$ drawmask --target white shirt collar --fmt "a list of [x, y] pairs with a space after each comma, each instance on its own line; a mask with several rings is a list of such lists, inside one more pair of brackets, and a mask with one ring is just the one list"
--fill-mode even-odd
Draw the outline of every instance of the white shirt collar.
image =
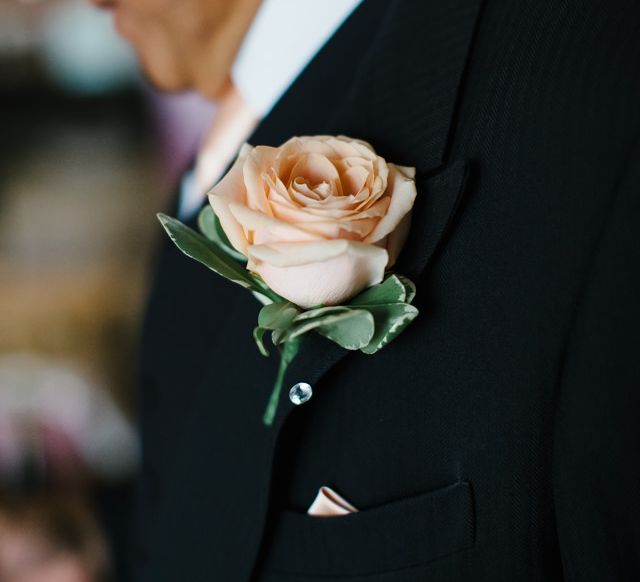
[[283, 94], [326, 42], [359, 4], [363, 0], [263, 0], [239, 51], [231, 73], [235, 86], [251, 109], [260, 117], [265, 117]]

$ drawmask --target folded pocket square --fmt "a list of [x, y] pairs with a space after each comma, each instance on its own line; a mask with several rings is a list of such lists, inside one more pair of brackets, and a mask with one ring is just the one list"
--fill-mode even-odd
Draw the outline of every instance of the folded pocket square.
[[329, 487], [324, 486], [319, 489], [317, 496], [307, 511], [308, 515], [320, 517], [327, 517], [345, 515], [359, 511], [340, 495]]

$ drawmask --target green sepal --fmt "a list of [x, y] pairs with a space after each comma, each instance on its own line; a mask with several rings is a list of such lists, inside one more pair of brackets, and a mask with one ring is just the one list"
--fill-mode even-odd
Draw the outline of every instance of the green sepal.
[[323, 318], [324, 323], [317, 327], [316, 331], [346, 349], [351, 350], [357, 350], [367, 346], [370, 342], [374, 334], [375, 329], [374, 318], [370, 312], [363, 310], [351, 310], [346, 313]]
[[347, 307], [328, 307], [304, 313], [295, 318], [291, 327], [284, 335], [285, 341], [299, 337], [311, 331], [315, 331], [333, 341], [348, 350], [357, 350], [367, 345], [373, 336], [374, 332], [374, 320], [372, 314], [363, 309], [354, 309]]
[[255, 278], [242, 266], [228, 256], [214, 243], [176, 219], [163, 214], [157, 214], [158, 218], [173, 242], [183, 253], [203, 264], [218, 274], [248, 289], [259, 292], [264, 291]]
[[217, 216], [210, 205], [206, 205], [200, 212], [198, 216], [198, 226], [203, 235], [216, 244], [227, 254], [234, 259], [243, 263], [247, 263], [247, 257], [235, 249], [232, 245], [223, 229]]
[[167, 233], [176, 246], [185, 254], [191, 258], [201, 263], [218, 274], [235, 283], [245, 288], [269, 297], [272, 301], [281, 301], [280, 297], [272, 291], [258, 279], [251, 274], [235, 260], [222, 251], [218, 245], [174, 218], [158, 213], [158, 218]]
[[258, 326], [253, 329], [253, 337], [258, 349], [263, 356], [268, 357], [269, 353], [264, 343], [264, 335], [268, 330], [265, 328]]
[[401, 282], [405, 286], [406, 296], [404, 301], [407, 303], [412, 303], [416, 295], [416, 285], [409, 278], [402, 275], [395, 275]]
[[258, 325], [263, 328], [270, 330], [284, 330], [288, 328], [301, 311], [294, 305], [287, 301], [281, 301], [279, 302], [270, 304], [265, 306], [260, 310], [258, 318]]
[[329, 315], [337, 315], [352, 310], [352, 308], [347, 306], [321, 306], [319, 307], [311, 308], [299, 314], [295, 319], [296, 323]]
[[365, 347], [360, 348], [363, 353], [372, 354], [383, 348], [402, 332], [417, 316], [419, 312], [417, 308], [407, 303], [398, 303], [394, 304], [380, 305], [366, 307], [373, 317], [375, 322], [375, 331], [371, 340]]
[[386, 304], [403, 303], [407, 300], [407, 287], [397, 275], [393, 274], [387, 277], [382, 283], [373, 286], [367, 289], [351, 300], [348, 305], [353, 306], [362, 306]]
[[272, 343], [277, 346], [281, 344], [286, 340], [287, 334], [288, 329], [277, 329], [272, 331]]

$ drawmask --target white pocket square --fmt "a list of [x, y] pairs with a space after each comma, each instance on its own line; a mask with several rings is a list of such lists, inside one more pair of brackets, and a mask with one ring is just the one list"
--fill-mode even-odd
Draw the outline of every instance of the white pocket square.
[[327, 486], [323, 486], [319, 490], [317, 495], [313, 502], [308, 509], [308, 515], [320, 517], [327, 517], [344, 515], [357, 512], [356, 508], [336, 492]]

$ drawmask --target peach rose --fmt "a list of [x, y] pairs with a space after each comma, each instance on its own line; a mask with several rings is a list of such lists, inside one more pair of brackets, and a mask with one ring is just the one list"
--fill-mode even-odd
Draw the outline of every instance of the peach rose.
[[305, 308], [320, 305], [336, 305], [344, 302], [366, 288], [381, 282], [386, 269], [393, 264], [405, 240], [416, 193], [414, 181], [415, 169], [387, 163], [366, 142], [342, 136], [293, 137], [278, 148], [244, 145], [231, 169], [209, 193], [210, 203], [232, 245], [248, 259], [247, 268], [260, 276], [272, 290], [293, 303]]

